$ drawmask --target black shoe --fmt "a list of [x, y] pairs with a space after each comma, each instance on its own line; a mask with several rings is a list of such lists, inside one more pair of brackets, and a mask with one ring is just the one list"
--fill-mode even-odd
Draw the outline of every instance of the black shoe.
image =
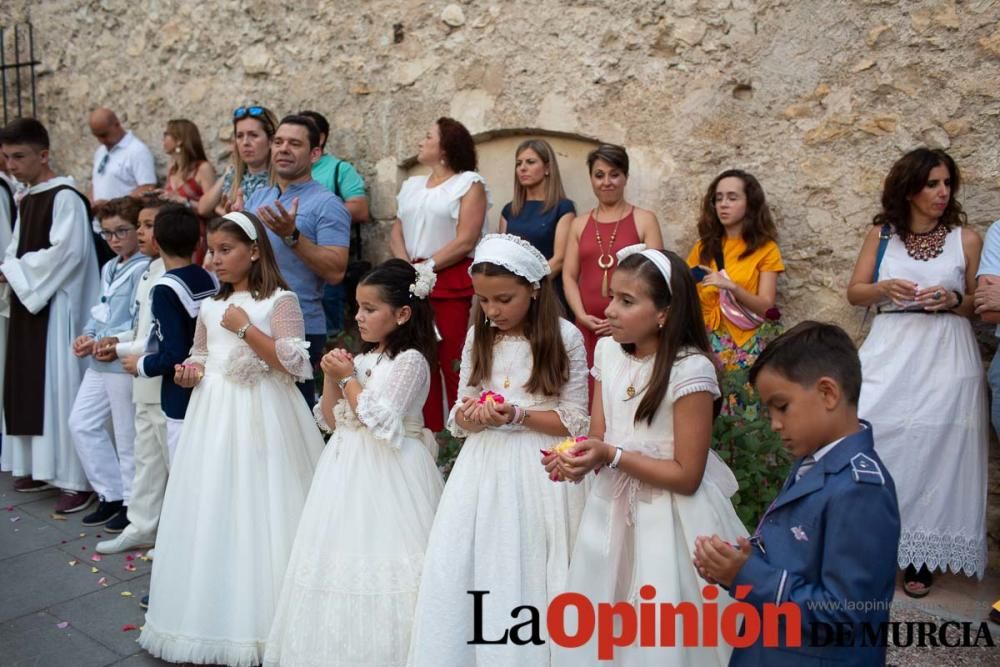
[[104, 524], [111, 520], [121, 509], [123, 505], [123, 501], [113, 501], [109, 502], [102, 499], [99, 503], [97, 508], [94, 512], [84, 517], [81, 523], [85, 526], [99, 526]]
[[111, 520], [105, 524], [105, 531], [109, 533], [121, 533], [130, 523], [127, 516], [128, 505], [122, 505], [121, 507]]
[[143, 610], [148, 610], [149, 604], [149, 595], [144, 595], [141, 599], [139, 603], [140, 608], [145, 609]]

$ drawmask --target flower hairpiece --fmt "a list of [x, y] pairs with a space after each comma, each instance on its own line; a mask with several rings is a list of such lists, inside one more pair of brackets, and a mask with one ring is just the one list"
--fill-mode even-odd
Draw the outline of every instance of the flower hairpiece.
[[426, 299], [433, 289], [437, 279], [437, 275], [427, 261], [413, 265], [416, 272], [416, 278], [413, 283], [409, 286], [409, 292], [414, 296], [420, 299]]

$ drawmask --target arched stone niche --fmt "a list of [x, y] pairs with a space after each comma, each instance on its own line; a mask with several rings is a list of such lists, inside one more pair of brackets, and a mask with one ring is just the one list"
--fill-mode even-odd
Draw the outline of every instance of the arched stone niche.
[[[497, 231], [502, 207], [513, 198], [515, 150], [522, 141], [531, 138], [541, 138], [549, 142], [555, 151], [564, 187], [568, 197], [574, 201], [579, 212], [593, 207], [595, 201], [586, 166], [586, 155], [600, 143], [597, 139], [577, 135], [534, 128], [493, 130], [473, 135], [476, 143], [480, 174], [485, 179], [491, 195], [493, 204], [488, 213], [488, 227], [490, 232]], [[428, 173], [429, 169], [416, 162], [415, 156], [411, 156], [400, 165], [403, 179], [413, 175]]]

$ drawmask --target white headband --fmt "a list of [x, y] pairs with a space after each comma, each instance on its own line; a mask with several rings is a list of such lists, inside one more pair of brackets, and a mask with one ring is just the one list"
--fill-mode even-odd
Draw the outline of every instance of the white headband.
[[487, 262], [501, 266], [532, 283], [533, 287], [537, 288], [539, 281], [550, 273], [550, 268], [547, 260], [538, 250], [527, 241], [519, 237], [509, 234], [488, 234], [482, 238], [475, 250], [473, 262], [469, 270], [471, 276], [473, 266]]
[[639, 254], [651, 261], [663, 276], [667, 286], [668, 291], [671, 291], [671, 281], [672, 269], [668, 258], [661, 251], [650, 249], [645, 244], [641, 243], [625, 247], [618, 251], [616, 255], [619, 265], [626, 258], [635, 254]]
[[241, 228], [252, 242], [257, 241], [258, 235], [255, 227], [248, 216], [241, 212], [233, 211], [224, 215], [223, 218], [234, 223]]

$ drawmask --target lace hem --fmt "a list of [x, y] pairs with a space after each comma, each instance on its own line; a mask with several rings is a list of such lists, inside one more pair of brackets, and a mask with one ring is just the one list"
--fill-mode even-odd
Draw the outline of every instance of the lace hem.
[[590, 418], [586, 413], [582, 413], [576, 409], [564, 407], [556, 407], [554, 410], [572, 438], [587, 435], [590, 427]]
[[898, 564], [901, 569], [913, 564], [914, 568], [925, 564], [928, 569], [945, 571], [950, 570], [954, 573], [962, 573], [982, 579], [985, 573], [987, 561], [986, 537], [968, 537], [938, 533], [934, 534], [916, 531], [903, 531], [900, 538], [898, 554]]
[[144, 628], [138, 640], [139, 645], [153, 656], [172, 663], [219, 664], [234, 667], [254, 667], [260, 664], [266, 641], [233, 641], [214, 639], [204, 639], [167, 633], [156, 630], [147, 620]]
[[392, 409], [382, 404], [369, 392], [364, 391], [358, 396], [357, 405], [357, 417], [360, 422], [365, 425], [376, 439], [384, 442], [396, 450], [401, 449], [405, 433], [402, 417]]
[[322, 432], [329, 434], [335, 430], [328, 424], [322, 411], [321, 401], [317, 401], [312, 410], [314, 419], [317, 425]]

